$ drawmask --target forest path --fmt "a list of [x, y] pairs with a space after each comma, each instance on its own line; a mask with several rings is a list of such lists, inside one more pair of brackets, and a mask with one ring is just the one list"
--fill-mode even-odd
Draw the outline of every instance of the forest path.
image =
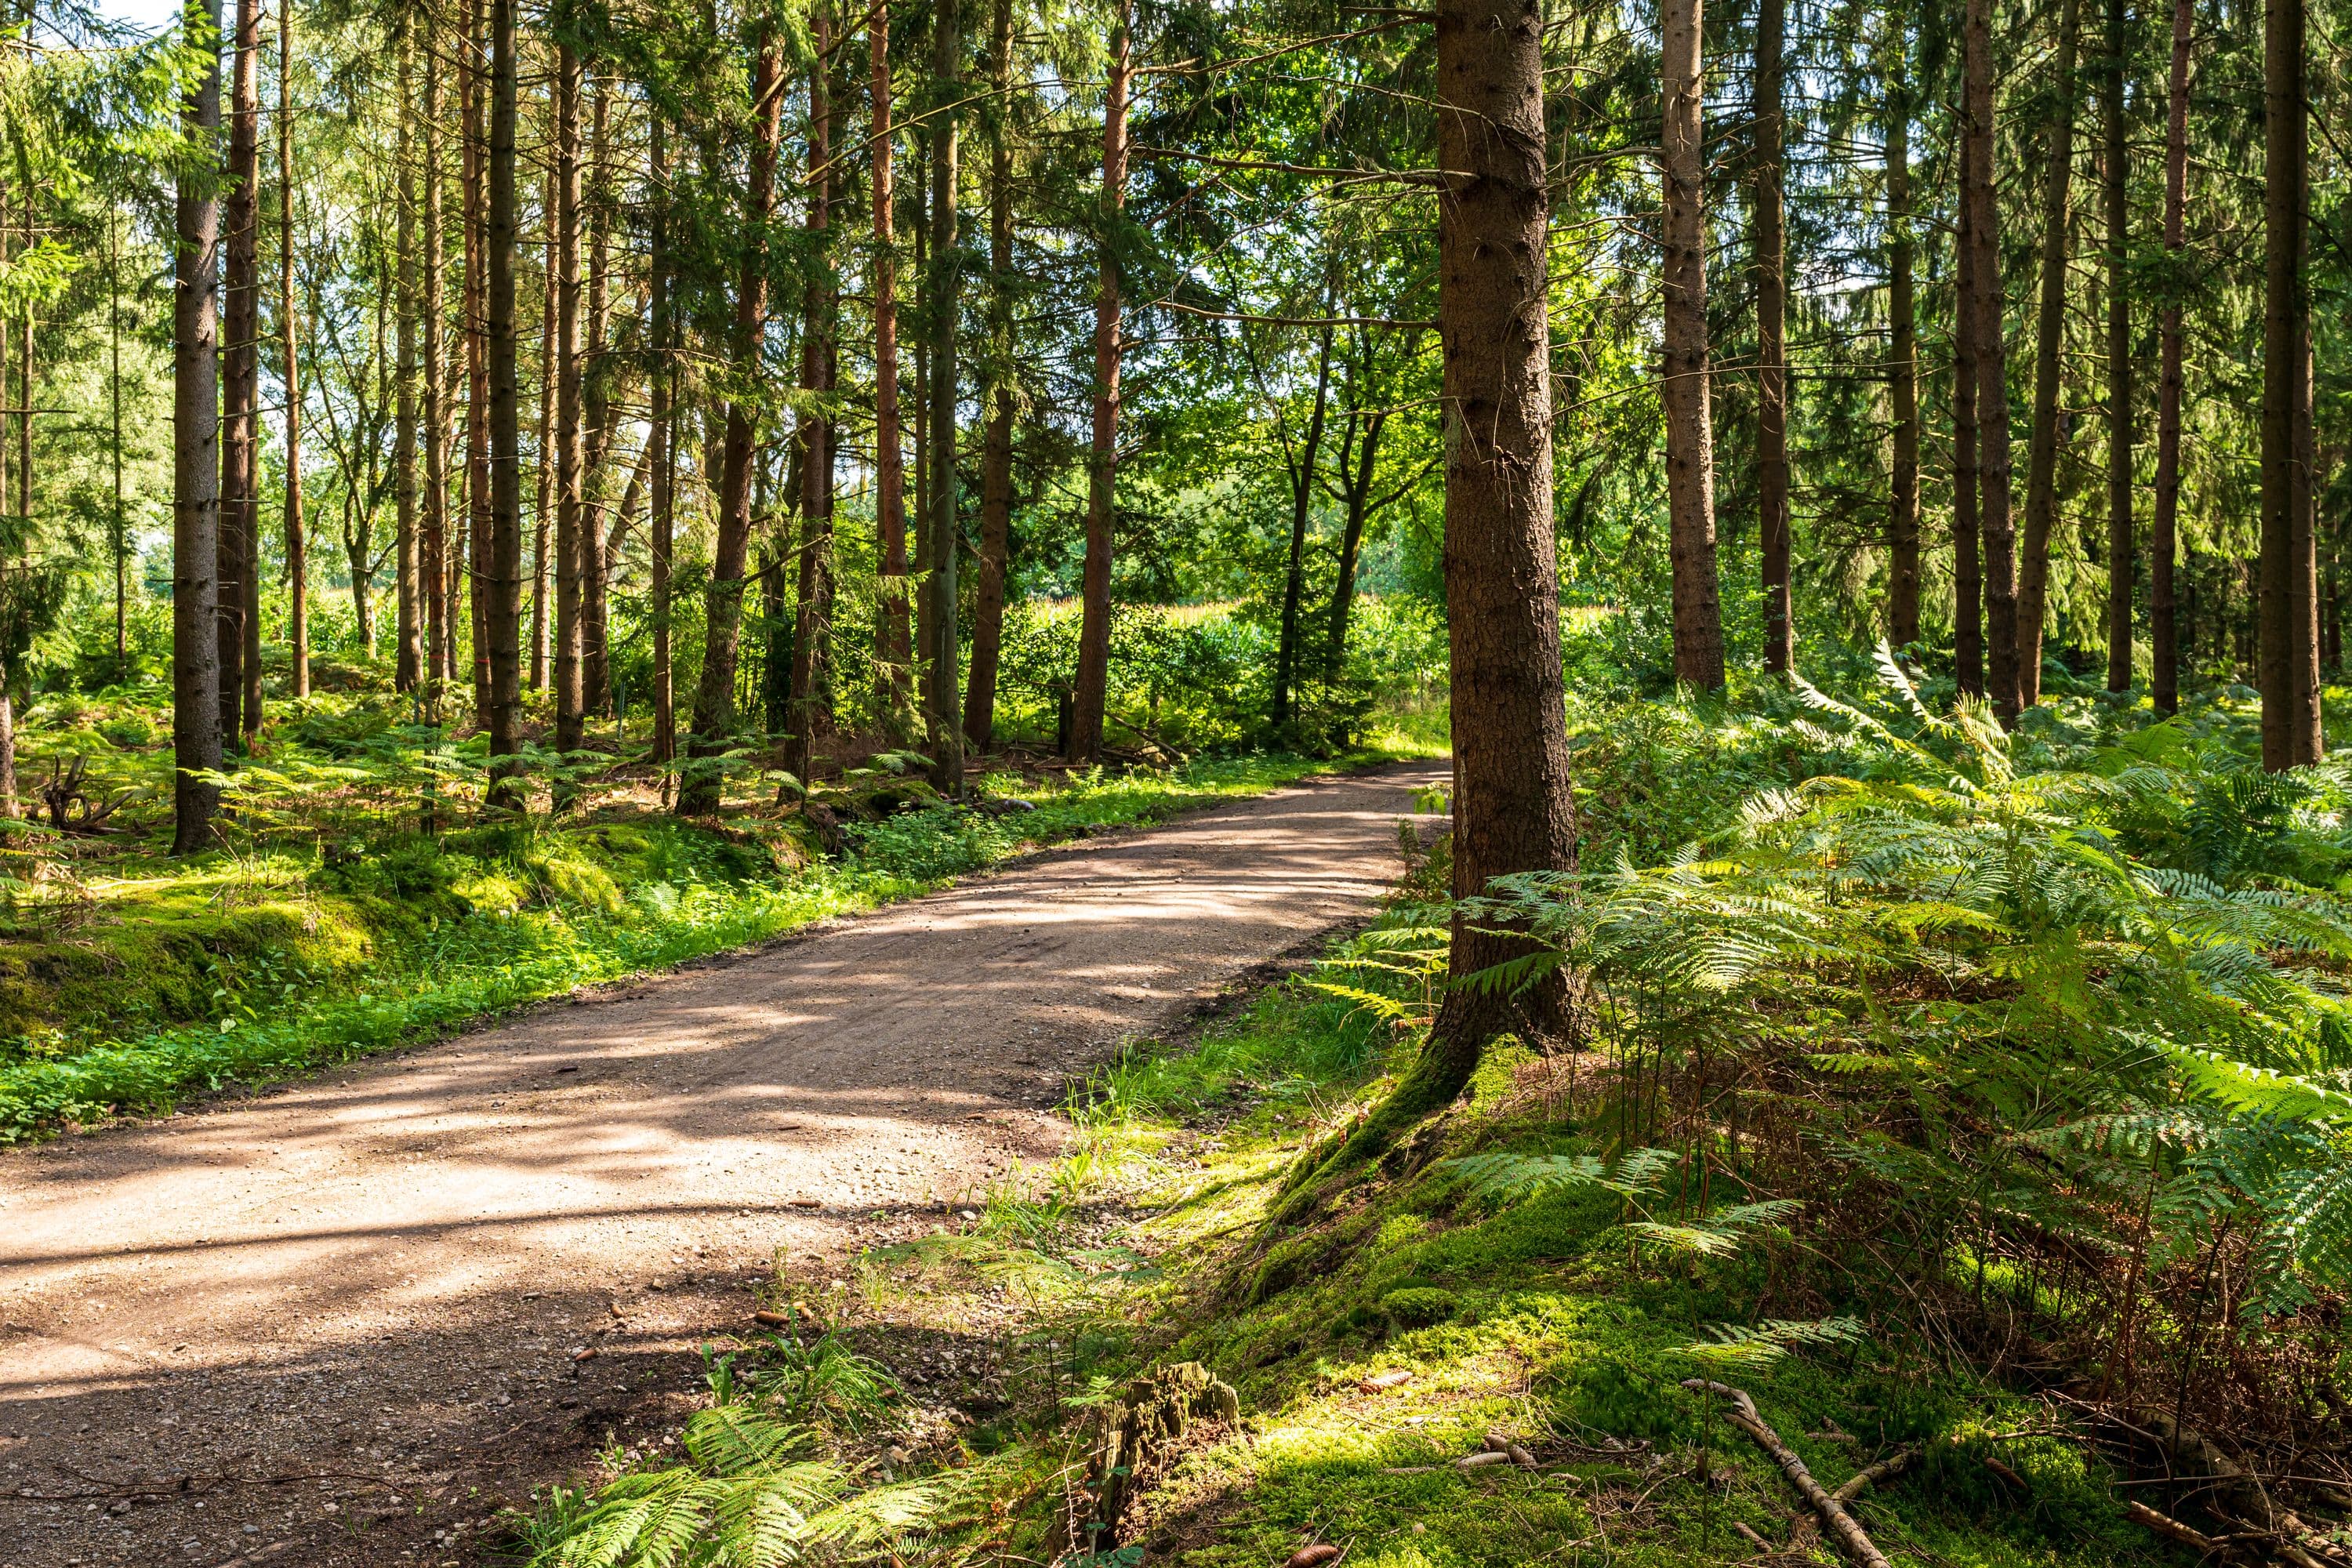
[[[521, 1502], [617, 1432], [627, 1442], [692, 1408], [703, 1340], [748, 1331], [751, 1287], [774, 1268], [821, 1286], [860, 1247], [955, 1223], [942, 1208], [1018, 1161], [1051, 1158], [1065, 1127], [1051, 1112], [1066, 1080], [1105, 1058], [1118, 1038], [1181, 1022], [1259, 963], [1368, 915], [1400, 869], [1397, 825], [1443, 763], [1325, 780], [1029, 858], [942, 893], [435, 1045], [131, 1129], [61, 1140], [0, 1156], [0, 1563], [436, 1563], [476, 1560], [467, 1543], [500, 1502]], [[940, 1346], [948, 1378], [914, 1371], [908, 1386], [970, 1374], [983, 1403], [993, 1376], [979, 1333]]]

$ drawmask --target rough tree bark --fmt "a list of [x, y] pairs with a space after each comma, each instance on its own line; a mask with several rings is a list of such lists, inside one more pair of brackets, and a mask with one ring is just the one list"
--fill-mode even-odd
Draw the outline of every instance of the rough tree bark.
[[957, 188], [959, 152], [961, 44], [958, 5], [941, 0], [934, 7], [929, 281], [926, 290], [929, 329], [930, 475], [929, 595], [932, 608], [926, 713], [932, 782], [944, 795], [961, 795], [965, 776], [959, 673], [958, 592], [959, 541], [956, 418], [958, 377], [956, 342], [961, 259], [958, 245]]
[[[561, 357], [554, 350], [558, 341], [556, 230], [559, 202], [556, 158], [544, 158], [541, 203], [542, 230], [541, 251], [541, 330], [538, 371], [539, 396], [536, 434], [535, 499], [531, 577], [531, 663], [530, 681], [532, 690], [545, 690], [549, 685], [551, 563], [550, 550], [555, 490], [554, 413]], [[554, 84], [551, 79], [549, 89], [549, 120], [553, 124]]]
[[421, 226], [425, 279], [418, 315], [423, 340], [425, 386], [424, 448], [425, 477], [417, 590], [424, 618], [426, 661], [425, 676], [428, 710], [437, 721], [443, 685], [450, 676], [451, 629], [446, 623], [443, 582], [446, 564], [448, 492], [446, 457], [449, 423], [448, 384], [443, 316], [446, 293], [441, 122], [443, 100], [439, 40], [429, 25], [424, 39], [425, 85]]
[[2012, 470], [2003, 330], [2004, 300], [2000, 260], [1990, 0], [1967, 0], [1964, 25], [1964, 92], [1968, 153], [1963, 197], [1968, 215], [1974, 303], [1970, 324], [1974, 345], [1979, 523], [1988, 628], [1988, 695], [2003, 723], [2014, 723], [2021, 706], [2019, 606], [2015, 531], [2011, 515]]
[[1916, 643], [1920, 635], [1920, 540], [1918, 355], [1914, 281], [1915, 238], [1912, 225], [1909, 139], [1911, 107], [1904, 36], [1898, 28], [1885, 86], [1885, 168], [1888, 243], [1890, 343], [1888, 371], [1892, 456], [1890, 470], [1888, 630], [1890, 643], [1898, 648]]
[[464, 78], [465, 173], [464, 226], [466, 275], [464, 312], [467, 370], [467, 464], [466, 549], [463, 572], [452, 574], [453, 605], [461, 583], [467, 605], [474, 720], [478, 730], [488, 732], [492, 725], [488, 611], [483, 591], [490, 572], [492, 494], [488, 320], [488, 0], [468, 0], [467, 68]]
[[[173, 663], [174, 855], [194, 854], [210, 847], [220, 791], [197, 774], [218, 771], [222, 751], [215, 573], [220, 508], [218, 326], [215, 287], [219, 270], [219, 175], [201, 155], [181, 166], [175, 192], [173, 362]], [[183, 132], [201, 150], [215, 145], [221, 122], [220, 76], [215, 51], [182, 106]], [[220, 30], [220, 0], [196, 0], [185, 6], [184, 25], [192, 43], [208, 47]]]
[[1012, 465], [1015, 412], [1012, 316], [1012, 151], [1006, 125], [1010, 115], [1012, 19], [1011, 0], [994, 0], [991, 46], [992, 100], [986, 118], [990, 150], [990, 415], [983, 439], [979, 552], [971, 650], [966, 693], [964, 732], [969, 744], [984, 752], [992, 745], [1013, 503]]
[[568, 45], [560, 47], [555, 80], [556, 235], [552, 247], [557, 327], [551, 349], [556, 360], [555, 493], [556, 553], [553, 677], [557, 749], [567, 752], [579, 749], [584, 731], [581, 610], [581, 539], [583, 529], [583, 438], [580, 353], [582, 309], [581, 260], [582, 148], [580, 118], [583, 75], [579, 55]]
[[[1980, 527], [1978, 397], [1976, 254], [1969, 208], [1964, 198], [1960, 205], [1956, 249], [1954, 323], [1952, 331], [1953, 515], [1955, 625], [1954, 653], [1956, 684], [1962, 693], [1981, 698], [1986, 695]], [[1963, 193], [1969, 189], [1973, 153], [1963, 129], [1959, 160]]]
[[[282, 521], [289, 593], [289, 692], [297, 700], [310, 694], [309, 587], [301, 473], [299, 322], [294, 305], [293, 0], [279, 0], [278, 134], [279, 217], [279, 296], [286, 459]], [[409, 405], [409, 437], [413, 452], [414, 414], [412, 391]], [[407, 346], [413, 370], [413, 330]], [[252, 719], [258, 721], [257, 701]], [[413, 488], [413, 464], [408, 478]]]
[[2320, 754], [2316, 686], [2305, 668], [2315, 666], [2315, 605], [2309, 514], [2309, 306], [2305, 274], [2308, 205], [2305, 15], [2303, 0], [2266, 0], [2264, 11], [2265, 160], [2265, 273], [2260, 503], [2261, 534], [2258, 673], [2263, 700], [2263, 764], [2272, 772], [2315, 762]]
[[611, 710], [606, 555], [604, 545], [612, 479], [608, 459], [613, 423], [613, 363], [607, 349], [610, 328], [610, 73], [598, 71], [592, 94], [588, 150], [583, 175], [585, 225], [585, 305], [582, 329], [583, 506], [579, 543], [581, 673], [582, 706], [586, 714], [604, 715]]
[[2047, 140], [2040, 262], [2040, 299], [2035, 325], [2035, 377], [2029, 446], [2029, 476], [2016, 611], [2016, 651], [2019, 702], [2023, 707], [2038, 703], [2052, 534], [2057, 513], [2056, 468], [2069, 244], [2076, 65], [2079, 42], [2079, 0], [2061, 0], [2054, 70], [2056, 88]]
[[1707, 690], [1724, 685], [1725, 662], [1717, 570], [1706, 305], [1700, 0], [1661, 0], [1664, 134], [1662, 138], [1664, 343], [1661, 397], [1665, 425], [1675, 671], [1677, 681]]
[[808, 192], [805, 219], [813, 269], [803, 290], [801, 384], [809, 401], [797, 426], [800, 525], [786, 709], [785, 770], [808, 782], [815, 741], [832, 730], [829, 647], [833, 596], [833, 501], [835, 457], [831, 419], [823, 401], [831, 395], [835, 352], [832, 335], [835, 289], [829, 254], [831, 100], [828, 87], [830, 18], [820, 9], [811, 19], [814, 60], [809, 75]]
[[2133, 657], [2133, 593], [2136, 578], [2133, 465], [2133, 375], [2128, 281], [2128, 147], [2125, 102], [2126, 55], [2129, 46], [2127, 0], [2107, 0], [2103, 71], [2104, 188], [2106, 232], [2107, 432], [2108, 436], [2107, 641], [2106, 689], [2121, 693], [2131, 685]]
[[1764, 667], [1769, 673], [1787, 672], [1793, 665], [1792, 605], [1790, 590], [1790, 479], [1787, 447], [1788, 394], [1785, 321], [1787, 310], [1783, 72], [1785, 0], [1759, 0], [1755, 46], [1752, 110], [1755, 161], [1752, 217], [1759, 354], [1758, 482], [1764, 626]]
[[1327, 324], [1319, 332], [1315, 390], [1307, 426], [1295, 448], [1277, 411], [1276, 422], [1291, 490], [1291, 513], [1269, 721], [1278, 734], [1289, 725], [1294, 716], [1294, 689], [1303, 665], [1302, 639], [1307, 535], [1319, 470], [1319, 455], [1327, 423], [1334, 330]]
[[902, 423], [899, 405], [890, 68], [888, 55], [889, 6], [887, 0], [877, 0], [868, 27], [873, 123], [871, 169], [875, 253], [872, 279], [875, 350], [876, 501], [879, 547], [877, 650], [880, 692], [887, 728], [904, 728], [910, 672], [908, 567]]
[[[2177, 623], [2175, 568], [2178, 504], [2180, 482], [2180, 427], [2183, 388], [2181, 310], [2177, 298], [2168, 290], [2160, 327], [2158, 450], [2150, 543], [2151, 698], [2158, 712], [2177, 713], [2180, 650]], [[2176, 265], [2185, 244], [2188, 95], [2193, 23], [2192, 0], [2173, 0], [2168, 89], [2164, 246]]]
[[398, 98], [401, 107], [396, 158], [395, 289], [395, 434], [397, 643], [394, 679], [396, 691], [411, 691], [420, 679], [423, 658], [422, 623], [418, 573], [417, 247], [416, 229], [417, 202], [412, 124], [416, 117], [406, 111], [413, 93], [414, 20], [403, 19], [398, 44]]
[[[475, 592], [488, 641], [489, 754], [495, 760], [520, 752], [520, 597], [521, 566], [520, 412], [515, 280], [517, 120], [516, 0], [488, 0], [489, 62], [485, 251], [485, 328], [488, 392], [489, 521], [487, 556], [478, 563]], [[521, 778], [493, 761], [492, 805], [518, 811], [527, 804]]]
[[1120, 403], [1121, 273], [1118, 248], [1127, 185], [1129, 97], [1132, 73], [1132, 0], [1121, 0], [1113, 35], [1103, 117], [1103, 155], [1094, 351], [1094, 374], [1080, 637], [1066, 755], [1073, 763], [1092, 763], [1099, 759], [1108, 694], [1117, 441]]
[[[740, 393], [728, 402], [711, 578], [706, 595], [705, 652], [694, 710], [691, 754], [707, 764], [686, 773], [676, 807], [680, 816], [708, 815], [720, 805], [720, 775], [708, 762], [724, 751], [735, 720], [734, 690], [745, 571], [751, 523], [751, 483], [755, 445], [754, 409]], [[779, 50], [769, 29], [761, 27], [751, 100], [755, 128], [742, 226], [746, 236], [730, 347], [735, 375], [746, 384], [755, 376], [766, 320], [768, 244], [781, 127]]]
[[[668, 224], [669, 210], [667, 128], [664, 115], [657, 109], [650, 114], [648, 158], [648, 263], [650, 352], [648, 422], [650, 598], [654, 724], [653, 754], [656, 762], [669, 763], [676, 757], [675, 691], [670, 626], [675, 468], [672, 453], [675, 379]], [[545, 485], [541, 485], [541, 512], [545, 507]], [[824, 45], [821, 23], [817, 43]]]
[[229, 131], [223, 216], [225, 263], [222, 334], [221, 500], [216, 542], [218, 698], [224, 742], [242, 731], [247, 621], [259, 608], [247, 595], [250, 558], [257, 541], [257, 485], [259, 288], [259, 0], [237, 0], [228, 118]]

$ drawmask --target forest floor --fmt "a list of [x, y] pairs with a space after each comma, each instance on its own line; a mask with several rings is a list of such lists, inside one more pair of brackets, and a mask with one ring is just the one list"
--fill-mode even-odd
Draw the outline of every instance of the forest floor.
[[[496, 1515], [604, 1449], [651, 1441], [699, 1403], [705, 1342], [740, 1331], [779, 1280], [821, 1290], [866, 1249], [935, 1232], [1019, 1163], [1056, 1156], [1069, 1128], [1051, 1110], [1127, 1036], [1175, 1025], [1375, 909], [1400, 868], [1398, 824], [1444, 767], [1422, 763], [1290, 789], [1138, 833], [1035, 856], [999, 875], [691, 970], [556, 1005], [460, 1038], [159, 1120], [0, 1154], [0, 1527], [9, 1563], [455, 1563]], [[946, 1397], [915, 1423], [968, 1420]]]

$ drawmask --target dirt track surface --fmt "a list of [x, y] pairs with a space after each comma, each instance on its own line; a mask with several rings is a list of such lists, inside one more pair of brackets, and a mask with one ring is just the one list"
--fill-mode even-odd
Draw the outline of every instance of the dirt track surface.
[[[1312, 784], [1024, 861], [1003, 873], [773, 946], [256, 1096], [0, 1156], [0, 1564], [444, 1563], [476, 1560], [472, 1542], [500, 1502], [520, 1502], [610, 1440], [644, 1441], [692, 1408], [703, 1342], [747, 1331], [753, 1288], [775, 1276], [822, 1285], [862, 1246], [954, 1225], [961, 1198], [1013, 1165], [1056, 1152], [1061, 1089], [1124, 1037], [1180, 1023], [1263, 963], [1367, 915], [1400, 868], [1396, 825], [1439, 769], [1415, 766]], [[967, 1346], [960, 1365], [987, 1394], [984, 1352]]]

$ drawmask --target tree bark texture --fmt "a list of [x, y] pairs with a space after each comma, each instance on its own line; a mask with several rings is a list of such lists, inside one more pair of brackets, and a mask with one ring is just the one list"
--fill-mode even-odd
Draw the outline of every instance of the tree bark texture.
[[[515, 273], [517, 212], [517, 120], [516, 0], [488, 0], [489, 62], [485, 260], [489, 481], [488, 549], [478, 565], [475, 590], [488, 641], [489, 755], [510, 758], [520, 752], [520, 600], [521, 565], [520, 412]], [[520, 779], [502, 771], [491, 789], [492, 804], [518, 811], [527, 805]]]
[[[175, 191], [173, 363], [173, 717], [174, 812], [173, 854], [189, 855], [211, 847], [219, 787], [196, 775], [219, 770], [222, 755], [216, 580], [220, 499], [219, 428], [219, 330], [216, 292], [220, 263], [219, 175], [215, 170], [197, 163], [180, 171]], [[221, 122], [220, 77], [216, 55], [182, 104], [183, 132], [203, 148], [215, 144]], [[199, 41], [215, 37], [220, 23], [219, 0], [201, 0], [185, 8], [186, 31]]]
[[2308, 212], [2305, 16], [2303, 0], [2266, 0], [2264, 11], [2265, 247], [2263, 359], [2260, 499], [2261, 537], [2258, 674], [2263, 699], [2263, 763], [2272, 771], [2315, 763], [2320, 754], [2316, 686], [2305, 668], [2315, 666], [2315, 602], [2310, 522], [2309, 300], [2305, 270]]
[[[1955, 269], [1955, 306], [1952, 336], [1953, 378], [1951, 402], [1953, 423], [1954, 662], [1956, 683], [1960, 692], [1980, 698], [1987, 695], [1984, 650], [1983, 581], [1980, 556], [1980, 486], [1976, 315], [1979, 306], [1975, 279], [1977, 258], [1970, 209], [1964, 197], [1960, 206]], [[1962, 131], [1960, 159], [1962, 193], [1970, 189], [1974, 148]]]
[[1117, 445], [1120, 404], [1122, 284], [1118, 246], [1123, 225], [1127, 177], [1129, 100], [1132, 71], [1132, 0], [1120, 0], [1110, 58], [1104, 109], [1099, 252], [1094, 342], [1094, 376], [1079, 645], [1066, 755], [1072, 763], [1092, 763], [1099, 759], [1108, 698]]
[[1786, 239], [1783, 83], [1785, 0], [1759, 0], [1755, 47], [1752, 109], [1755, 145], [1753, 236], [1758, 335], [1758, 483], [1766, 671], [1779, 673], [1791, 668], [1794, 659], [1790, 571], [1790, 476], [1787, 446], [1788, 408]]
[[2005, 313], [2000, 255], [1990, 0], [1967, 0], [1964, 22], [1964, 94], [1968, 161], [1963, 194], [1971, 256], [1974, 308], [1970, 323], [1975, 351], [1978, 495], [1987, 621], [1989, 698], [2003, 723], [2014, 723], [2021, 706], [2019, 605], [2016, 540], [2011, 512], [2011, 460], [2003, 324]]
[[1888, 307], [1890, 325], [1888, 375], [1892, 456], [1890, 468], [1888, 637], [1897, 648], [1916, 644], [1920, 637], [1920, 538], [1918, 357], [1914, 278], [1915, 245], [1911, 205], [1909, 125], [1912, 100], [1903, 43], [1898, 40], [1886, 85], [1885, 168], [1888, 237]]
[[247, 623], [259, 609], [248, 596], [249, 561], [257, 541], [257, 488], [259, 331], [259, 0], [238, 0], [233, 45], [227, 157], [222, 217], [225, 265], [222, 334], [221, 500], [216, 548], [218, 699], [224, 743], [243, 731]]
[[[2158, 445], [2150, 542], [2151, 697], [2158, 713], [2177, 713], [2180, 656], [2175, 577], [2183, 385], [2181, 310], [2177, 300], [2168, 299], [2160, 323]], [[2164, 247], [2176, 264], [2185, 245], [2188, 99], [2193, 23], [2192, 0], [2173, 0], [2168, 80]]]
[[2047, 133], [2040, 255], [2040, 297], [2035, 323], [2035, 375], [2029, 450], [2029, 475], [2016, 612], [2018, 700], [2022, 707], [2038, 703], [2052, 540], [2058, 508], [2056, 479], [2069, 243], [2080, 0], [2061, 0], [2055, 60], [2055, 100]]
[[1678, 682], [1710, 691], [1725, 684], [1725, 660], [1717, 568], [1706, 305], [1700, 0], [1661, 0], [1664, 120], [1662, 174], [1664, 260], [1663, 381], [1660, 393], [1665, 425], [1675, 674]]
[[989, 416], [983, 439], [979, 550], [971, 648], [966, 690], [964, 731], [968, 745], [986, 752], [992, 741], [1013, 495], [1012, 468], [1015, 412], [1012, 300], [1012, 149], [1006, 125], [1011, 113], [1012, 0], [994, 0], [991, 44], [992, 101], [985, 115], [990, 153], [990, 336]]
[[581, 537], [585, 525], [581, 344], [582, 312], [581, 211], [583, 197], [581, 123], [582, 68], [578, 55], [567, 46], [560, 49], [554, 86], [556, 198], [552, 286], [556, 292], [556, 334], [551, 349], [556, 362], [555, 463], [556, 553], [553, 674], [557, 749], [565, 752], [578, 751], [584, 734], [584, 691], [582, 663]]
[[2107, 465], [2107, 690], [2120, 692], [2130, 689], [2133, 663], [2133, 601], [2137, 573], [2134, 518], [2133, 420], [2134, 381], [2128, 267], [2128, 144], [2125, 99], [2126, 55], [2129, 47], [2127, 0], [2107, 0], [2103, 70], [2104, 191], [2106, 231]]
[[888, 52], [889, 7], [885, 0], [876, 6], [868, 28], [872, 108], [871, 175], [875, 251], [872, 276], [875, 370], [876, 510], [879, 553], [877, 658], [881, 699], [888, 728], [903, 728], [910, 679], [908, 566], [902, 421], [899, 404], [890, 70]]
[[933, 30], [929, 286], [926, 289], [929, 337], [929, 581], [931, 645], [928, 647], [927, 737], [934, 787], [953, 797], [963, 790], [965, 740], [961, 730], [958, 566], [961, 537], [956, 430], [958, 376], [957, 336], [961, 257], [958, 232], [957, 187], [960, 148], [958, 103], [963, 93], [958, 5], [943, 0], [934, 5]]

